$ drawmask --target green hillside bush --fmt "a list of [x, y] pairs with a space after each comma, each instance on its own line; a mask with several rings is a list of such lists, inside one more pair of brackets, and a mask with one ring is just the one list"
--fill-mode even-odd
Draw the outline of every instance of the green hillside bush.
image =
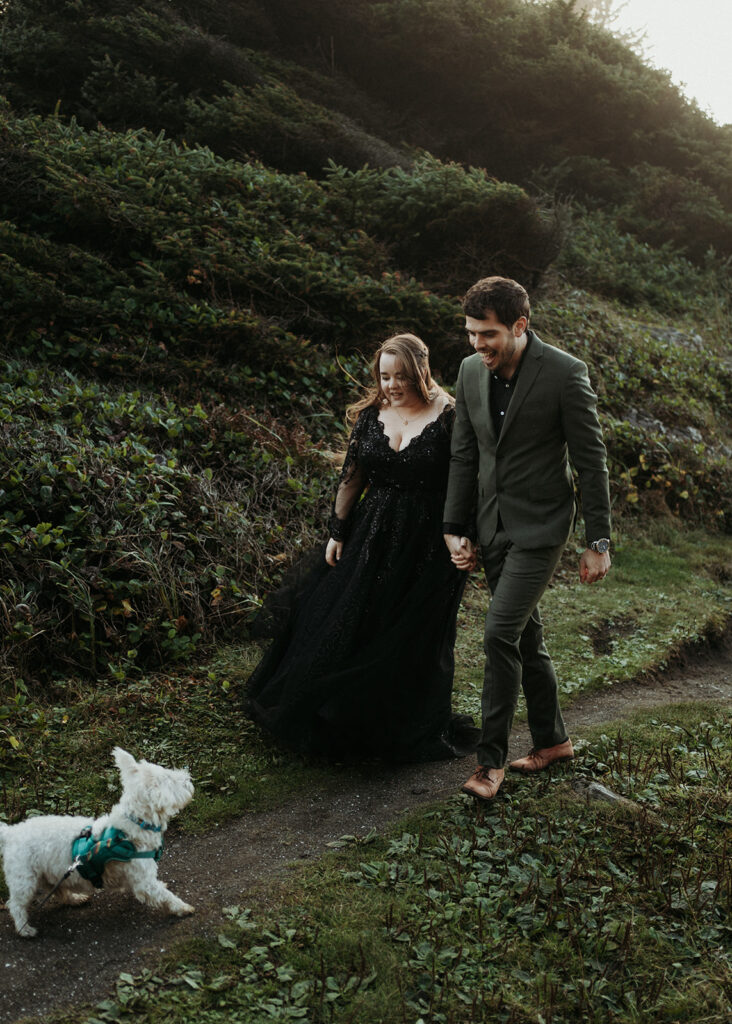
[[585, 361], [598, 396], [608, 454], [613, 502], [619, 516], [675, 516], [725, 530], [732, 530], [732, 478], [729, 473], [729, 454], [732, 437], [732, 371], [723, 342], [709, 330], [706, 341], [694, 328], [693, 316], [676, 319], [681, 328], [655, 322], [652, 313], [646, 323], [641, 311], [632, 316], [622, 306], [599, 303], [587, 293], [572, 289], [537, 304], [532, 321], [541, 336]]
[[185, 123], [185, 100], [191, 95], [213, 96], [223, 89], [223, 83], [252, 84], [258, 79], [242, 51], [225, 40], [202, 32], [197, 26], [192, 10], [190, 20], [180, 17], [173, 4], [160, 0], [143, 3], [132, 0], [120, 0], [110, 9], [91, 0], [17, 0], [3, 12], [3, 46], [0, 61], [0, 88], [19, 109], [50, 113], [58, 106], [90, 127], [101, 121], [115, 130], [144, 126], [180, 133]]
[[[330, 159], [355, 168], [364, 164], [405, 162], [398, 149], [375, 137], [348, 117], [298, 93], [287, 80], [287, 63], [263, 59], [251, 46], [273, 44], [275, 35], [266, 28], [267, 17], [252, 4], [232, 17], [231, 4], [208, 4], [208, 13], [190, 5], [155, 2], [148, 4], [125, 2], [106, 12], [88, 0], [78, 0], [74, 5], [21, 0], [5, 16], [3, 53], [0, 57], [0, 88], [17, 108], [47, 114], [57, 107], [90, 129], [101, 123], [115, 132], [140, 127], [211, 147], [222, 156], [259, 159], [283, 171], [304, 171], [317, 176]], [[36, 75], [29, 75], [26, 63], [30, 50], [38, 61]], [[200, 27], [207, 14], [216, 35]], [[65, 51], [73, 38], [74, 59], [68, 62]]]
[[186, 106], [185, 136], [188, 141], [208, 146], [220, 155], [241, 160], [255, 159], [286, 172], [304, 172], [313, 177], [320, 177], [331, 160], [354, 170], [366, 164], [374, 166], [408, 165], [409, 161], [404, 153], [370, 133], [346, 116], [307, 99], [285, 83], [268, 74], [265, 80], [248, 89], [227, 86], [226, 95], [209, 100], [202, 98], [190, 99]]
[[270, 585], [273, 569], [321, 536], [335, 474], [329, 462], [315, 450], [300, 423], [282, 424], [246, 408], [184, 406], [137, 392], [114, 392], [99, 385], [10, 361], [0, 383], [0, 617], [3, 632], [0, 666], [8, 674], [48, 681], [62, 672], [98, 676], [110, 673], [123, 681], [137, 672], [190, 655], [198, 644], [242, 634], [260, 593]]
[[572, 281], [582, 287], [621, 301], [627, 306], [647, 305], [667, 313], [697, 313], [706, 319], [712, 307], [728, 308], [732, 293], [728, 271], [729, 261], [718, 260], [712, 252], [701, 267], [679, 253], [671, 242], [654, 247], [621, 228], [617, 216], [601, 210], [587, 210], [577, 206], [573, 212], [557, 267]]
[[331, 163], [327, 181], [328, 192], [342, 217], [359, 225], [389, 246], [399, 266], [409, 269], [433, 288], [461, 292], [467, 282], [494, 272], [522, 280], [528, 288], [536, 285], [560, 251], [561, 230], [555, 210], [543, 209], [518, 186], [490, 179], [483, 170], [440, 161], [429, 154], [420, 154], [409, 171], [396, 166], [382, 171], [366, 167], [354, 172]]
[[[386, 334], [399, 329], [420, 330], [432, 348], [436, 367], [452, 375], [457, 367], [455, 340], [459, 320], [457, 304], [430, 291], [412, 275], [413, 269], [454, 284], [467, 273], [520, 271], [525, 280], [543, 270], [556, 250], [556, 227], [520, 188], [492, 182], [481, 173], [423, 156], [412, 170], [346, 172], [332, 165], [328, 182], [323, 185], [303, 175], [283, 175], [257, 164], [225, 161], [205, 149], [187, 147], [140, 130], [118, 134], [100, 128], [91, 132], [57, 118], [16, 118], [7, 107], [0, 114], [3, 131], [0, 162], [8, 168], [7, 186], [0, 186], [0, 233], [6, 282], [2, 298], [7, 345], [27, 357], [43, 356], [108, 373], [141, 373], [151, 384], [164, 381], [172, 361], [205, 357], [225, 366], [243, 360], [254, 366], [284, 365], [305, 340], [332, 349], [370, 351]], [[389, 246], [383, 226], [394, 222], [396, 242]]]
[[[732, 210], [732, 134], [714, 123], [674, 85], [668, 73], [652, 68], [611, 34], [589, 23], [565, 0], [539, 4], [515, 0], [398, 0], [359, 0], [336, 9], [328, 0], [267, 0], [266, 11], [278, 34], [277, 53], [325, 71], [327, 42], [335, 73], [352, 81], [369, 97], [388, 106], [404, 140], [440, 156], [483, 168], [500, 178], [526, 185], [537, 171], [571, 162], [572, 180], [562, 192], [587, 202], [608, 200], [608, 177], [616, 179], [612, 191], [619, 202], [643, 206], [648, 172], [683, 179], [689, 196], [704, 194], [707, 211], [692, 236], [680, 230], [672, 239], [694, 257], [712, 245], [725, 256], [732, 252], [728, 216]], [[669, 239], [669, 223], [649, 219], [641, 225], [646, 239], [658, 245]], [[721, 222], [707, 201], [712, 197], [721, 205]], [[608, 165], [609, 176], [597, 174], [597, 166]]]
[[210, 147], [226, 157], [256, 157], [284, 171], [320, 175], [329, 158], [355, 171], [362, 166], [405, 166], [405, 146], [422, 148], [524, 186], [548, 169], [562, 198], [616, 206], [625, 212], [625, 228], [653, 246], [670, 242], [697, 262], [711, 247], [724, 258], [732, 253], [732, 132], [716, 125], [672, 83], [669, 74], [651, 67], [609, 33], [588, 22], [565, 0], [538, 4], [520, 0], [354, 0], [342, 6], [327, 0], [207, 0], [201, 5], [185, 0], [122, 0], [109, 10], [92, 0], [15, 0], [2, 11], [3, 48], [0, 52], [0, 89], [20, 111], [47, 114], [56, 109], [91, 129], [99, 122], [116, 131], [139, 127]]
[[677, 250], [684, 252], [697, 263], [702, 263], [710, 250], [732, 259], [732, 214], [724, 206], [712, 189], [695, 178], [683, 177], [664, 168], [643, 164], [633, 168], [631, 172], [632, 186], [628, 191], [628, 197], [619, 210], [619, 224], [627, 230], [631, 231], [640, 239], [661, 248], [668, 242]]
[[[475, 278], [494, 271], [518, 277], [532, 290], [533, 323], [543, 338], [585, 359], [598, 392], [610, 459], [612, 498], [619, 517], [674, 516], [710, 527], [731, 528], [732, 377], [728, 361], [730, 179], [719, 131], [614, 40], [585, 26], [564, 3], [527, 7], [518, 0], [378, 4], [362, 0], [337, 8], [320, 0], [121, 2], [110, 12], [91, 0], [17, 0], [1, 13], [0, 85], [24, 113], [0, 99], [0, 350], [6, 362], [0, 378], [0, 672], [52, 685], [55, 672], [127, 678], [244, 631], [259, 597], [299, 553], [321, 537], [336, 474], [328, 452], [343, 445], [342, 413], [376, 345], [393, 331], [416, 330], [430, 346], [433, 367], [449, 387], [467, 350], [458, 297]], [[575, 121], [602, 83], [608, 108], [639, 119], [632, 146], [610, 152]], [[542, 198], [483, 169], [513, 166]], [[444, 160], [412, 146], [433, 139]], [[546, 88], [550, 60], [556, 60], [557, 82]], [[507, 42], [521, 39], [520, 62]], [[659, 118], [648, 149], [651, 113]]]

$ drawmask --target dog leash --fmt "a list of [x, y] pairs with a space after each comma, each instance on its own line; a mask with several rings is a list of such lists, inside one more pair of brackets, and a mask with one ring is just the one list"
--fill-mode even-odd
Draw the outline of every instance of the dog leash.
[[[153, 858], [157, 861], [162, 857], [164, 844], [154, 850], [148, 851], [137, 851], [121, 830], [111, 828], [105, 829], [99, 840], [93, 840], [91, 826], [86, 826], [72, 845], [73, 860], [69, 867], [43, 899], [34, 905], [34, 909], [39, 909], [49, 900], [68, 877], [76, 870], [97, 888], [102, 887], [102, 874], [107, 860], [122, 860]], [[142, 829], [162, 833], [162, 828], [127, 814], [127, 818]], [[94, 864], [94, 858], [101, 854], [101, 863]], [[23, 928], [30, 924], [27, 921]]]
[[[41, 901], [35, 904], [35, 909], [39, 909], [51, 898], [66, 879], [70, 876], [72, 872], [78, 868], [81, 863], [81, 858], [76, 857], [72, 863], [63, 875]], [[22, 928], [26, 928], [30, 922], [26, 921]]]

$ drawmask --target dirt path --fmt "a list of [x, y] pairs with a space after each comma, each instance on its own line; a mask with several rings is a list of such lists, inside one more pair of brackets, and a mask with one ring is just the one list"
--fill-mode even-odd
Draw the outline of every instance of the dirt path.
[[[175, 922], [140, 907], [132, 898], [96, 893], [88, 905], [73, 909], [48, 905], [38, 915], [42, 935], [35, 942], [17, 938], [7, 913], [0, 914], [0, 1024], [73, 1006], [92, 1004], [106, 996], [121, 971], [134, 973], [155, 960], [172, 945], [187, 936], [216, 934], [222, 920], [221, 908], [234, 903], [246, 905], [246, 892], [304, 860], [322, 855], [330, 843], [344, 835], [364, 836], [372, 829], [380, 830], [410, 809], [453, 795], [473, 768], [473, 758], [445, 763], [344, 773], [341, 793], [314, 792], [309, 799], [294, 801], [272, 811], [252, 814], [223, 826], [204, 837], [174, 836], [167, 846], [160, 874], [174, 891], [198, 908], [195, 917]], [[640, 684], [624, 685], [577, 700], [566, 711], [574, 738], [582, 736], [583, 727], [624, 717], [635, 710], [654, 705], [704, 699], [732, 706], [732, 636], [721, 647], [696, 655], [693, 661]], [[526, 753], [529, 736], [523, 726], [512, 735], [511, 757]]]

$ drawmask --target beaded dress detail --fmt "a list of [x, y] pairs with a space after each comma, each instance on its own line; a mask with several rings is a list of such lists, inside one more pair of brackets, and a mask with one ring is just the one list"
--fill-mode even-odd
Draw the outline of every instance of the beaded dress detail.
[[475, 749], [479, 733], [470, 717], [451, 714], [456, 617], [467, 575], [453, 567], [442, 534], [442, 514], [447, 482], [454, 409], [449, 405], [399, 452], [392, 448], [374, 406], [362, 411], [351, 434], [330, 521], [331, 537], [345, 542], [341, 559], [334, 568], [327, 565], [322, 550], [315, 565], [299, 580], [284, 586], [266, 601], [262, 619], [273, 624], [274, 640], [246, 685], [248, 713], [288, 746], [299, 751], [339, 758], [376, 757], [392, 761], [427, 761], [459, 756]]

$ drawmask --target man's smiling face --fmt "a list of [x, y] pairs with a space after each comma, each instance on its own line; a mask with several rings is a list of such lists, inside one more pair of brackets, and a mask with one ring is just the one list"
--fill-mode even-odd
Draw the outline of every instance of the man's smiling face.
[[526, 332], [527, 322], [526, 317], [521, 317], [510, 327], [500, 322], [492, 310], [481, 320], [466, 315], [465, 326], [470, 343], [482, 359], [485, 366], [493, 372], [506, 379], [510, 379], [516, 370], [526, 343]]

